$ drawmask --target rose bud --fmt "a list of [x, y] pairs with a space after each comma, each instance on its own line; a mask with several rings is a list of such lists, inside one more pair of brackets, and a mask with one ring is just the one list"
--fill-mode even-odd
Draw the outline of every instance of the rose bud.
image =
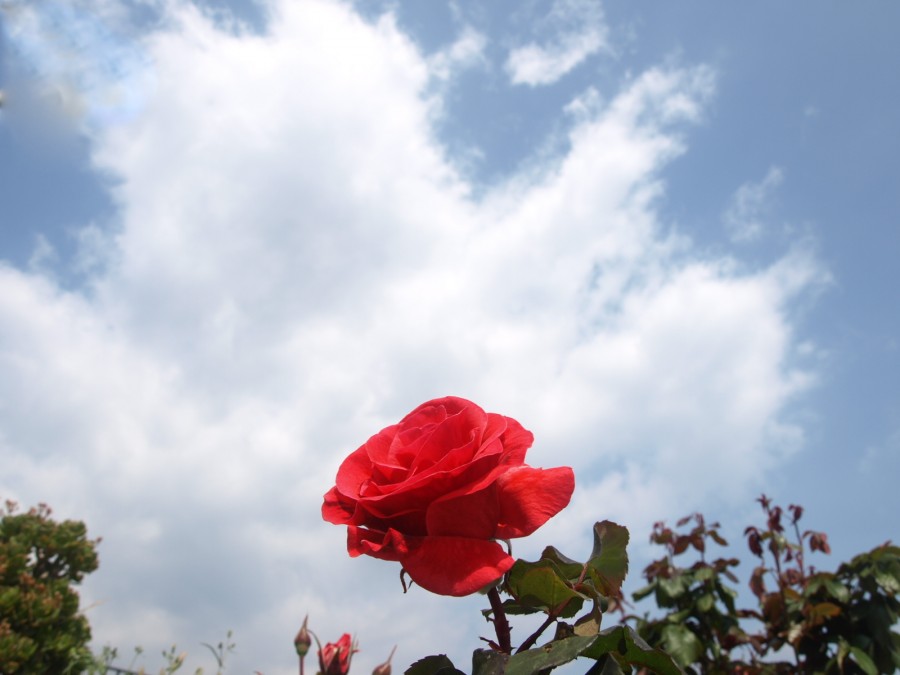
[[372, 675], [391, 675], [391, 661], [394, 654], [396, 650], [396, 645], [390, 653], [386, 661], [376, 667], [373, 671]]
[[404, 572], [418, 585], [436, 594], [466, 596], [497, 582], [515, 562], [499, 542], [529, 535], [568, 505], [575, 485], [572, 468], [536, 469], [525, 464], [525, 455], [534, 437], [514, 419], [485, 411], [474, 403], [457, 397], [445, 397], [421, 404], [398, 423], [385, 428], [348, 456], [339, 468], [335, 485], [325, 496], [321, 514], [327, 522], [348, 526], [347, 550], [352, 557], [363, 555], [401, 563]]
[[318, 654], [320, 667], [320, 675], [348, 675], [352, 656], [357, 650], [350, 635], [345, 633], [339, 639], [336, 643], [328, 643], [320, 649]]
[[294, 645], [298, 656], [303, 657], [308, 653], [311, 645], [311, 638], [307, 628], [308, 614], [304, 619], [303, 623], [294, 640]]

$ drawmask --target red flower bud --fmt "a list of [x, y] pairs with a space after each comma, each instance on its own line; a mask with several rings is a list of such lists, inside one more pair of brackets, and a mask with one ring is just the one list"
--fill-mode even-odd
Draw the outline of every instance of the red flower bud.
[[353, 653], [357, 651], [356, 646], [350, 635], [345, 633], [341, 637], [336, 643], [328, 643], [320, 649], [318, 654], [320, 667], [320, 675], [346, 675], [349, 673], [350, 663]]

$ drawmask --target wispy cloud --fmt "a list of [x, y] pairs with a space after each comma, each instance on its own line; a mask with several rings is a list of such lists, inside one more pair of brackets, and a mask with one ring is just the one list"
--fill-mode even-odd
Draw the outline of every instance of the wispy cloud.
[[727, 232], [733, 241], [742, 243], [758, 240], [764, 233], [765, 223], [769, 218], [774, 194], [783, 182], [784, 178], [784, 171], [777, 167], [772, 167], [760, 182], [748, 182], [738, 188], [723, 215], [723, 219]]
[[433, 76], [439, 80], [447, 80], [462, 70], [486, 63], [484, 52], [486, 45], [486, 36], [468, 25], [463, 30], [460, 35], [449, 47], [438, 52], [429, 58], [429, 68]]
[[551, 39], [540, 42], [533, 42], [517, 47], [510, 51], [505, 66], [512, 83], [538, 86], [552, 84], [567, 74], [593, 54], [609, 49], [608, 34], [600, 2], [596, 0], [556, 0], [550, 13], [540, 21], [542, 33], [551, 32], [555, 35]]
[[[399, 643], [398, 664], [440, 649], [462, 662], [478, 630], [479, 597], [449, 603], [414, 590], [414, 599], [398, 593], [394, 566], [344, 557], [345, 533], [319, 519], [320, 502], [344, 454], [427, 398], [453, 393], [519, 419], [536, 434], [534, 465], [573, 465], [579, 484], [571, 512], [516, 553], [552, 542], [575, 553], [594, 519], [616, 514], [638, 531], [663, 513], [746, 497], [803, 435], [784, 413], [812, 377], [798, 355], [790, 308], [822, 275], [814, 258], [793, 253], [764, 270], [743, 274], [731, 258], [711, 259], [666, 231], [657, 212], [661, 169], [685, 150], [684, 127], [697, 118], [714, 85], [707, 68], [654, 68], [635, 77], [604, 104], [587, 94], [568, 133], [568, 152], [540, 171], [513, 175], [480, 197], [450, 163], [434, 132], [430, 82], [443, 65], [426, 60], [393, 21], [365, 22], [345, 2], [287, 0], [273, 4], [271, 23], [263, 35], [227, 33], [191, 5], [171, 4], [168, 23], [142, 40], [153, 65], [158, 94], [124, 124], [99, 128], [92, 147], [95, 164], [114, 180], [119, 222], [109, 232], [85, 231], [87, 283], [80, 291], [64, 290], [38, 271], [0, 267], [0, 494], [27, 502], [49, 501], [64, 515], [84, 518], [103, 539], [101, 569], [86, 589], [97, 639], [125, 647], [138, 640], [149, 652], [172, 643], [197, 644], [233, 628], [240, 643], [234, 670], [290, 673], [290, 640], [308, 610], [325, 636], [354, 631], [364, 643], [360, 669], [385, 658], [374, 646]], [[422, 622], [454, 626], [450, 632], [422, 635]]]

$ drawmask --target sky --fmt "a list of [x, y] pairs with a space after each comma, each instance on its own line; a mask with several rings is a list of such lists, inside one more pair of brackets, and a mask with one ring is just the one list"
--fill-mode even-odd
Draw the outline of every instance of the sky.
[[639, 586], [651, 524], [699, 510], [720, 521], [737, 553], [743, 527], [759, 520], [758, 494], [806, 507], [805, 526], [828, 532], [834, 553], [815, 562], [826, 569], [898, 535], [900, 455], [900, 165], [899, 5], [819, 2], [633, 4], [619, 0], [530, 0], [520, 3], [300, 0], [3, 0], [0, 14], [0, 496], [28, 505], [46, 501], [60, 517], [84, 520], [100, 543], [100, 567], [81, 588], [97, 646], [144, 647], [146, 667], [172, 642], [189, 653], [189, 665], [212, 665], [203, 646], [235, 634], [228, 672], [294, 673], [293, 637], [305, 614], [325, 641], [353, 632], [362, 646], [354, 670], [372, 669], [397, 643], [396, 668], [441, 651], [463, 666], [489, 628], [480, 616], [484, 597], [442, 598], [415, 588], [403, 595], [394, 563], [346, 557], [345, 531], [320, 520], [320, 505], [343, 457], [428, 398], [457, 394], [519, 421], [536, 435], [530, 465], [574, 467], [577, 487], [569, 508], [513, 550], [532, 559], [548, 543], [576, 558], [589, 554], [591, 524], [608, 517], [632, 532], [630, 588]]

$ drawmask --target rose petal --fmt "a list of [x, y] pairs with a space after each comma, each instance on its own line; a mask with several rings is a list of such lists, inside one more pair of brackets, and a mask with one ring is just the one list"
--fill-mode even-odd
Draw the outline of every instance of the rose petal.
[[322, 508], [322, 516], [324, 520], [339, 525], [351, 523], [356, 506], [355, 500], [348, 499], [338, 491], [336, 487], [330, 490], [325, 496]]
[[483, 444], [483, 431], [487, 421], [487, 414], [478, 406], [471, 404], [467, 407], [459, 407], [459, 399], [444, 399], [443, 407], [460, 408], [452, 412], [448, 411], [446, 419], [434, 426], [430, 433], [423, 443], [417, 445], [414, 458], [410, 465], [411, 473], [421, 473], [437, 465], [443, 471], [470, 461]]
[[349, 455], [340, 465], [336, 478], [336, 489], [348, 497], [359, 497], [362, 485], [372, 477], [373, 465], [367, 454], [367, 445], [364, 445]]
[[412, 580], [425, 589], [441, 595], [462, 596], [476, 592], [497, 580], [511, 568], [514, 561], [497, 542], [459, 537], [413, 537], [405, 536], [393, 529], [381, 532], [350, 526], [348, 530], [348, 551], [353, 558], [363, 554], [389, 561], [399, 561]]
[[442, 497], [429, 506], [426, 519], [426, 527], [429, 535], [458, 536], [486, 539], [507, 539], [528, 536], [569, 504], [574, 487], [574, 474], [570, 468], [538, 469], [524, 466], [508, 469], [500, 475], [494, 483], [482, 490]]
[[459, 537], [429, 537], [422, 538], [407, 538], [408, 553], [399, 559], [403, 567], [412, 580], [423, 588], [437, 594], [452, 596], [464, 596], [475, 592], [496, 581], [512, 567], [514, 561], [497, 542]]
[[568, 505], [574, 490], [574, 473], [570, 467], [561, 467], [548, 469], [537, 469], [523, 466], [511, 469], [499, 477], [496, 483], [498, 492], [497, 497], [500, 510], [496, 538], [505, 539], [528, 536]]
[[359, 500], [360, 506], [373, 515], [379, 518], [390, 519], [394, 514], [418, 510], [423, 514], [438, 497], [478, 492], [495, 481], [503, 473], [509, 471], [509, 467], [499, 465], [497, 455], [480, 457], [449, 472], [442, 472], [415, 477], [388, 493], [368, 496]]
[[475, 492], [440, 498], [429, 506], [426, 518], [426, 528], [429, 535], [440, 536], [458, 536], [487, 540], [497, 538], [496, 533], [500, 509], [497, 497], [496, 481], [484, 489]]
[[384, 560], [393, 561], [400, 561], [402, 556], [406, 554], [408, 550], [404, 536], [395, 530], [389, 528], [385, 533], [349, 525], [347, 542], [348, 552], [351, 557], [357, 557], [364, 554]]
[[506, 427], [500, 439], [505, 450], [503, 462], [505, 464], [517, 466], [524, 464], [526, 452], [532, 445], [534, 441], [534, 437], [532, 433], [524, 428], [519, 422], [511, 418], [503, 418], [506, 422]]

